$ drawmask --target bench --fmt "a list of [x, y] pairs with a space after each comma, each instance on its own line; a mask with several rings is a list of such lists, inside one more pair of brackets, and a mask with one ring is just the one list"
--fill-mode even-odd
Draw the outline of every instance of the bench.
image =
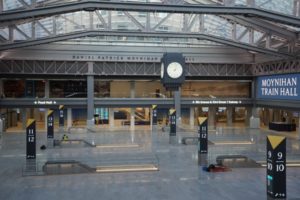
[[198, 137], [195, 137], [191, 136], [189, 137], [184, 137], [181, 139], [181, 143], [186, 145], [187, 144], [186, 141], [188, 140], [192, 140], [194, 143], [195, 139], [197, 143], [198, 141]]
[[234, 162], [240, 159], [242, 159], [246, 161], [247, 160], [249, 159], [245, 156], [241, 155], [219, 155], [221, 156], [217, 156], [216, 161], [217, 165], [223, 165], [224, 160], [229, 159]]

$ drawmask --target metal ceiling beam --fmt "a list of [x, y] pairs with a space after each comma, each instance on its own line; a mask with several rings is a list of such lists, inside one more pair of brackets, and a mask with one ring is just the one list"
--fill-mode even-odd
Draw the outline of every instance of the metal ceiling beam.
[[38, 7], [31, 9], [21, 10], [7, 11], [0, 13], [0, 23], [8, 21], [20, 20], [26, 18], [45, 17], [54, 15], [83, 10], [90, 11], [94, 11], [99, 9], [104, 10], [132, 11], [143, 12], [154, 12], [177, 13], [212, 14], [235, 15], [243, 15], [247, 17], [257, 17], [280, 23], [286, 24], [294, 26], [300, 27], [300, 21], [298, 17], [278, 13], [257, 8], [245, 7], [239, 7], [233, 6], [233, 7], [213, 5], [200, 5], [182, 4], [184, 5], [146, 3], [134, 2], [122, 2], [100, 1], [91, 0], [87, 1], [81, 2], [76, 2], [54, 5], [42, 7]]
[[235, 16], [223, 15], [219, 17], [221, 17], [225, 18], [225, 19], [233, 21], [241, 24], [245, 26], [251, 27], [262, 31], [272, 33], [275, 35], [277, 35], [284, 38], [288, 37], [290, 39], [297, 39], [297, 33], [293, 32], [288, 30], [264, 21], [258, 19], [254, 19], [248, 18], [241, 16]]
[[244, 49], [255, 52], [260, 53], [283, 57], [286, 58], [293, 58], [294, 56], [290, 54], [278, 52], [268, 49], [257, 47], [244, 43], [240, 43], [232, 40], [226, 39], [219, 37], [205, 34], [193, 33], [188, 33], [166, 32], [150, 32], [128, 31], [80, 31], [82, 32], [68, 33], [70, 34], [59, 35], [32, 40], [22, 42], [18, 42], [7, 44], [0, 45], [0, 51], [16, 48], [20, 48], [24, 47], [37, 45], [44, 44], [72, 39], [85, 37], [106, 36], [119, 36], [142, 37], [149, 37], [172, 38], [195, 38], [201, 40], [206, 40], [238, 48]]

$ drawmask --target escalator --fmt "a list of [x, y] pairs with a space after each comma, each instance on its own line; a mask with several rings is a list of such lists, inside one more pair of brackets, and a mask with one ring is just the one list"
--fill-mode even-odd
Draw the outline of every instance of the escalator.
[[[135, 110], [135, 125], [150, 125], [150, 120], [145, 119], [148, 118], [144, 115], [146, 115], [144, 110], [143, 109], [141, 110]], [[126, 121], [122, 124], [126, 125], [130, 125], [130, 120], [127, 121]], [[128, 116], [130, 116], [130, 112], [126, 110]], [[130, 117], [128, 118], [130, 119]]]

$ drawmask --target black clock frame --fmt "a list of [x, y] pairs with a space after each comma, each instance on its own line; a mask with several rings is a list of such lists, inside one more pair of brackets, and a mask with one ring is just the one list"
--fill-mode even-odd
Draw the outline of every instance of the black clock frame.
[[[163, 71], [163, 76], [161, 79], [161, 81], [164, 86], [167, 90], [178, 90], [178, 89], [182, 84], [185, 80], [185, 72], [186, 74], [185, 65], [185, 59], [181, 53], [165, 53], [162, 58], [161, 61], [161, 63], [163, 63], [164, 70]], [[168, 65], [173, 62], [176, 62], [180, 64], [182, 66], [183, 70], [183, 72], [181, 76], [175, 79], [170, 77], [167, 72]]]

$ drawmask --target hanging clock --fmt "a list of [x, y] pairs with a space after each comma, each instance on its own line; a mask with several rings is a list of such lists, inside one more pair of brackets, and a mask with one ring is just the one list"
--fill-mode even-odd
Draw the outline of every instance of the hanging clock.
[[161, 81], [166, 88], [170, 90], [176, 90], [181, 86], [185, 79], [185, 58], [179, 53], [165, 53], [162, 58], [161, 63]]

